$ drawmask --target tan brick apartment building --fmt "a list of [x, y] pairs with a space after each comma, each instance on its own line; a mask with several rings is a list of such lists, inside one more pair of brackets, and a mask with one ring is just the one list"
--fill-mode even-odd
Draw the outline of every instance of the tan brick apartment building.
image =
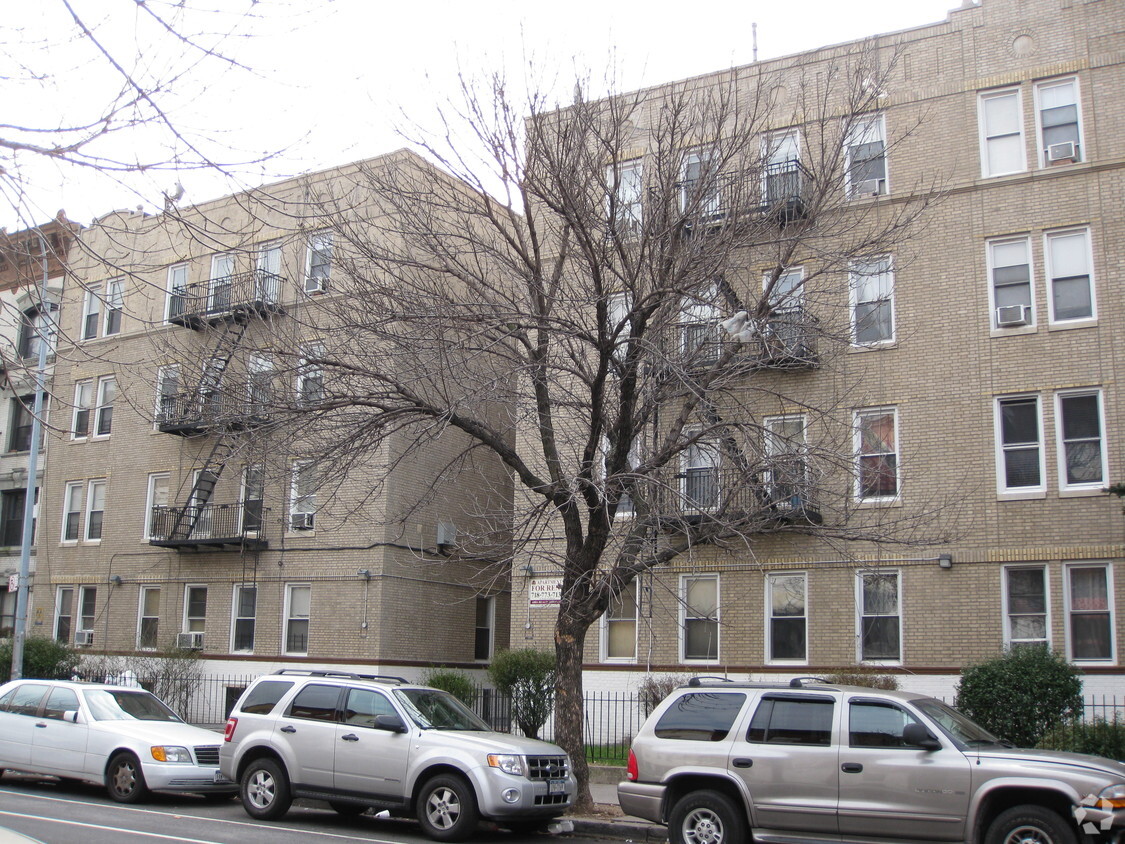
[[478, 489], [503, 496], [507, 481], [490, 466], [440, 485], [436, 476], [460, 446], [452, 435], [422, 455], [411, 454], [406, 430], [389, 439], [380, 454], [321, 466], [302, 458], [302, 444], [286, 414], [331, 398], [333, 387], [316, 363], [340, 342], [332, 324], [333, 302], [347, 295], [340, 266], [350, 258], [348, 245], [331, 226], [358, 225], [382, 212], [358, 175], [364, 167], [421, 167], [421, 159], [400, 153], [154, 216], [129, 211], [106, 214], [85, 231], [63, 299], [52, 436], [39, 527], [40, 549], [33, 634], [51, 635], [97, 653], [159, 652], [176, 645], [201, 651], [215, 672], [251, 674], [291, 661], [402, 667], [445, 661], [471, 666], [482, 663], [507, 642], [509, 599], [506, 580], [492, 572], [493, 552], [464, 547], [457, 532], [470, 533]]
[[[757, 376], [791, 380], [783, 391], [809, 400], [761, 407], [764, 428], [798, 438], [820, 397], [849, 390], [838, 414], [854, 428], [852, 482], [819, 492], [838, 495], [835, 508], [874, 509], [905, 519], [936, 513], [949, 541], [921, 546], [841, 545], [805, 536], [764, 536], [742, 549], [700, 548], [636, 582], [587, 638], [586, 683], [591, 688], [630, 689], [648, 672], [745, 676], [815, 674], [861, 663], [911, 675], [903, 685], [948, 695], [959, 668], [1019, 643], [1044, 642], [1063, 652], [1086, 673], [1086, 691], [1123, 693], [1121, 617], [1125, 514], [1109, 487], [1121, 482], [1125, 412], [1119, 384], [1125, 317], [1120, 290], [1125, 274], [1120, 245], [1125, 234], [1125, 4], [1119, 0], [984, 0], [952, 10], [944, 22], [879, 36], [873, 46], [890, 74], [879, 103], [846, 140], [839, 191], [858, 213], [893, 214], [897, 204], [938, 184], [945, 195], [910, 241], [865, 267], [854, 267], [844, 300], [817, 299], [810, 282], [808, 307], [823, 320], [843, 319], [846, 349], [813, 365]], [[840, 62], [872, 46], [852, 42], [674, 84], [723, 89], [736, 74], [748, 101], [760, 79], [780, 80], [778, 118], [763, 142], [763, 157], [791, 172], [821, 151], [787, 102], [802, 85], [819, 86]], [[559, 582], [550, 562], [534, 555], [518, 559], [513, 571], [512, 642], [549, 648]], [[621, 206], [641, 208], [656, 164], [643, 139], [656, 125], [638, 126], [633, 161], [618, 165]], [[685, 465], [683, 475], [697, 490], [719, 488], [724, 459], [718, 447]], [[750, 290], [771, 266], [732, 267], [733, 283]], [[782, 269], [797, 280], [814, 272], [818, 257], [810, 252]]]

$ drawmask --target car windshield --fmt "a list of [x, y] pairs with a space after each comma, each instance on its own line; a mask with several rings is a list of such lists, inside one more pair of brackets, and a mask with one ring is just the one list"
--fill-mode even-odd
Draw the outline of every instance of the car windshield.
[[126, 690], [86, 689], [83, 694], [94, 719], [100, 721], [127, 720], [181, 722], [181, 718], [161, 701], [150, 693], [140, 690]]
[[1010, 746], [958, 711], [941, 701], [932, 698], [912, 701], [915, 706], [939, 725], [946, 734], [962, 749], [973, 746], [994, 745]]
[[490, 731], [490, 727], [459, 700], [446, 692], [430, 689], [395, 689], [395, 695], [404, 706], [411, 718], [420, 728], [427, 729], [477, 731]]

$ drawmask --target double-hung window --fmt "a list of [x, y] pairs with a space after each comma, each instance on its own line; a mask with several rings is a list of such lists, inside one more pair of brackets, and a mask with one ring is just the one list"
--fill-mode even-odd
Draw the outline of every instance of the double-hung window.
[[894, 308], [894, 276], [891, 256], [882, 256], [875, 259], [853, 262], [850, 272], [850, 291], [851, 297], [853, 346], [868, 346], [893, 342], [895, 335]]
[[1112, 568], [1105, 564], [1076, 564], [1066, 567], [1067, 649], [1068, 657], [1077, 662], [1111, 662], [1115, 659]]
[[179, 365], [166, 365], [159, 369], [157, 377], [156, 403], [155, 412], [157, 424], [171, 423], [184, 417], [189, 409], [180, 396], [180, 370]]
[[297, 401], [299, 405], [307, 407], [316, 405], [324, 400], [324, 374], [320, 364], [315, 361], [323, 356], [323, 347], [318, 343], [309, 343], [301, 347], [301, 358], [299, 362], [296, 381]]
[[638, 584], [635, 578], [612, 600], [604, 615], [602, 625], [603, 661], [634, 661], [636, 656], [638, 608]]
[[97, 337], [99, 324], [101, 320], [102, 299], [92, 287], [87, 287], [84, 292], [83, 311], [83, 319], [81, 331], [81, 339], [85, 340]]
[[184, 606], [183, 632], [201, 634], [205, 631], [207, 596], [207, 587], [202, 585], [187, 585], [185, 589]]
[[1091, 319], [1095, 316], [1094, 287], [1091, 268], [1090, 229], [1083, 229], [1049, 232], [1045, 236], [1045, 250], [1049, 291], [1050, 317], [1052, 323], [1060, 324]]
[[1046, 571], [1043, 566], [1012, 566], [1004, 568], [1004, 606], [1005, 618], [1004, 641], [1008, 647], [1027, 645], [1050, 645], [1050, 621]]
[[719, 505], [720, 496], [719, 473], [720, 453], [716, 441], [705, 437], [687, 446], [682, 456], [682, 492], [685, 510], [709, 510]]
[[307, 246], [305, 281], [304, 288], [306, 293], [310, 294], [323, 293], [327, 291], [331, 275], [331, 270], [333, 251], [333, 233], [329, 231], [323, 231], [312, 234], [309, 238]]
[[712, 159], [709, 154], [696, 150], [685, 154], [682, 166], [681, 183], [681, 210], [691, 218], [706, 220], [718, 216], [721, 212], [721, 195]]
[[83, 495], [84, 483], [80, 481], [73, 481], [66, 484], [64, 495], [64, 502], [63, 525], [61, 542], [77, 542], [80, 537], [80, 531], [83, 501]]
[[188, 265], [183, 263], [173, 265], [168, 268], [166, 314], [165, 320], [173, 319], [181, 316], [190, 309], [188, 302]]
[[856, 458], [856, 499], [863, 501], [893, 501], [899, 494], [897, 412], [894, 408], [858, 410], [855, 415], [854, 438]]
[[771, 207], [800, 200], [803, 192], [803, 173], [800, 162], [800, 135], [798, 130], [792, 129], [769, 134], [764, 137], [762, 153], [765, 164], [765, 177], [763, 181], [763, 201], [765, 205]]
[[317, 468], [313, 461], [298, 461], [293, 464], [290, 491], [290, 530], [311, 530], [315, 528]]
[[148, 483], [145, 518], [145, 538], [150, 539], [166, 536], [170, 532], [171, 526], [169, 522], [171, 517], [166, 509], [169, 501], [170, 474], [166, 472], [153, 473], [148, 476]]
[[765, 430], [764, 449], [766, 461], [764, 496], [766, 504], [782, 512], [792, 509], [801, 510], [809, 501], [809, 486], [806, 443], [806, 419], [804, 415], [791, 416], [767, 417], [764, 421]]
[[291, 655], [306, 655], [308, 651], [308, 642], [311, 607], [311, 585], [291, 585], [286, 586], [285, 610], [286, 614], [284, 652]]
[[495, 598], [488, 596], [477, 596], [475, 603], [474, 653], [474, 661], [487, 661], [491, 659], [493, 654], [493, 633], [495, 625]]
[[1039, 133], [1041, 166], [1049, 167], [1060, 163], [1082, 161], [1084, 157], [1081, 130], [1078, 82], [1076, 78], [1040, 82], [1036, 85], [1035, 94], [1038, 115], [1037, 128]]
[[118, 278], [106, 281], [105, 310], [103, 322], [103, 336], [112, 336], [120, 333], [122, 326], [122, 318], [124, 303], [124, 279]]
[[116, 395], [116, 379], [112, 376], [104, 376], [98, 379], [97, 394], [97, 400], [95, 409], [94, 436], [107, 436], [111, 434], [112, 428], [113, 406]]
[[861, 571], [857, 577], [857, 634], [859, 645], [858, 659], [862, 661], [901, 662], [901, 615], [900, 572], [896, 570]]
[[20, 357], [24, 359], [37, 359], [41, 348], [45, 343], [45, 352], [49, 355], [54, 353], [56, 330], [52, 313], [57, 307], [52, 304], [32, 306], [24, 312], [21, 319], [18, 346]]
[[1058, 449], [1059, 491], [1080, 491], [1101, 492], [1108, 476], [1107, 455], [1104, 439], [1104, 427], [1100, 389], [1057, 392], [1055, 412]]
[[878, 115], [860, 121], [850, 130], [846, 143], [846, 188], [849, 196], [858, 198], [886, 194], [888, 190], [885, 141], [885, 127], [883, 115]]
[[988, 241], [987, 252], [992, 310], [992, 328], [1001, 329], [1034, 324], [1034, 315], [1030, 242], [1028, 237], [1022, 236]]
[[137, 642], [137, 649], [155, 650], [159, 645], [160, 587], [142, 587], [139, 594], [138, 611]]
[[81, 439], [89, 436], [90, 428], [90, 419], [92, 411], [94, 391], [94, 381], [80, 381], [75, 384], [74, 395], [71, 439]]
[[232, 652], [252, 652], [254, 648], [256, 617], [257, 589], [255, 585], [235, 585], [233, 598], [232, 627]]
[[252, 464], [245, 467], [242, 479], [241, 509], [242, 517], [242, 532], [247, 533], [257, 533], [262, 529], [264, 514], [264, 492], [265, 482], [262, 464]]
[[720, 298], [717, 284], [709, 284], [699, 294], [683, 298], [679, 322], [680, 344], [681, 353], [685, 361], [698, 364], [704, 364], [717, 358], [720, 350]]
[[233, 253], [220, 253], [212, 256], [210, 277], [208, 287], [209, 300], [207, 309], [214, 314], [229, 311], [232, 304], [232, 299], [235, 265], [235, 257]]
[[636, 231], [641, 226], [643, 210], [643, 172], [642, 163], [639, 159], [620, 163], [606, 168], [607, 193], [606, 202], [608, 219], [615, 230], [619, 232]]
[[34, 395], [28, 395], [11, 398], [10, 427], [7, 445], [7, 452], [30, 451], [31, 435], [34, 419], [31, 409], [34, 405]]
[[681, 581], [681, 657], [684, 662], [717, 661], [719, 657], [719, 630], [720, 620], [719, 575], [688, 576], [684, 575]]
[[106, 495], [106, 479], [97, 479], [89, 481], [87, 489], [86, 526], [85, 539], [89, 541], [99, 541], [102, 537]]
[[258, 253], [257, 260], [257, 271], [254, 294], [256, 299], [266, 304], [275, 304], [279, 301], [281, 284], [281, 246], [276, 243], [262, 245]]
[[1045, 491], [1045, 469], [1042, 421], [1039, 395], [1022, 395], [997, 398], [996, 403], [995, 423], [997, 446], [997, 489], [999, 494], [1009, 497], [1027, 495], [1038, 497]]
[[989, 177], [1025, 171], [1027, 166], [1023, 127], [1022, 96], [1019, 89], [1007, 89], [981, 94], [978, 103], [978, 112], [982, 166], [982, 176]]
[[55, 637], [56, 641], [70, 645], [74, 621], [74, 587], [58, 587], [56, 594], [55, 619]]
[[767, 660], [772, 663], [781, 662], [803, 663], [807, 661], [807, 575], [803, 573], [775, 573], [767, 576]]

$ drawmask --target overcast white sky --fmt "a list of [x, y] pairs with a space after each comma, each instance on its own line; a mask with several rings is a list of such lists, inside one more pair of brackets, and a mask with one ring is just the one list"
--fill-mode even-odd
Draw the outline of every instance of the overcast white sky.
[[[405, 145], [393, 129], [401, 114], [425, 124], [433, 102], [451, 95], [459, 67], [470, 73], [503, 67], [519, 75], [527, 61], [558, 71], [564, 98], [573, 86], [573, 68], [616, 68], [622, 91], [748, 63], [753, 60], [752, 24], [757, 24], [758, 58], [771, 58], [885, 32], [941, 21], [961, 0], [812, 0], [664, 5], [636, 0], [578, 0], [536, 4], [511, 0], [417, 0], [408, 3], [372, 0], [262, 0], [254, 8], [268, 19], [254, 26], [252, 36], [225, 43], [224, 49], [256, 72], [187, 77], [173, 117], [191, 133], [218, 139], [230, 152], [225, 160], [246, 159], [281, 150], [285, 153], [243, 175], [250, 184], [381, 154]], [[66, 123], [67, 115], [51, 116], [50, 108], [65, 109], [66, 96], [97, 99], [93, 73], [57, 44], [64, 21], [50, 13], [59, 0], [24, 0], [0, 26], [5, 50], [22, 44], [28, 67], [57, 75], [59, 99], [42, 97], [42, 86], [23, 91], [37, 97], [31, 113], [45, 124]], [[90, 175], [41, 171], [37, 174], [28, 197], [30, 212], [40, 221], [64, 207], [71, 218], [83, 223], [116, 207], [161, 206], [160, 191], [175, 184], [175, 174], [157, 173], [149, 181], [115, 185]], [[155, 63], [151, 43], [133, 18], [134, 0], [71, 0], [102, 26], [118, 50], [133, 51], [137, 33], [144, 44], [140, 60]], [[204, 201], [232, 190], [216, 178], [197, 172], [181, 174], [187, 204]], [[9, 81], [0, 81], [1, 101], [15, 102]], [[0, 225], [15, 226], [15, 212], [4, 208]], [[125, 149], [137, 140], [119, 135], [115, 142]], [[10, 122], [11, 108], [0, 120]]]

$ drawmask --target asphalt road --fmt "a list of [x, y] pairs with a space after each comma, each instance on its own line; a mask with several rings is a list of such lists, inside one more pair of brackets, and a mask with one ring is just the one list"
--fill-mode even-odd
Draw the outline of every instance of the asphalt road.
[[[406, 844], [410, 842], [427, 842], [416, 822], [374, 817], [344, 818], [316, 801], [298, 801], [282, 821], [264, 822], [248, 818], [237, 799], [215, 803], [187, 795], [154, 795], [150, 801], [130, 807], [111, 801], [102, 789], [78, 784], [60, 784], [49, 778], [26, 777], [7, 773], [0, 781], [0, 844], [5, 841], [3, 829], [12, 829], [50, 844], [131, 844], [145, 842], [183, 842], [187, 844], [329, 844], [333, 842], [371, 842], [375, 844]], [[518, 835], [484, 826], [471, 841], [516, 844], [544, 844], [553, 840], [570, 844], [591, 844], [599, 839], [571, 835]]]

